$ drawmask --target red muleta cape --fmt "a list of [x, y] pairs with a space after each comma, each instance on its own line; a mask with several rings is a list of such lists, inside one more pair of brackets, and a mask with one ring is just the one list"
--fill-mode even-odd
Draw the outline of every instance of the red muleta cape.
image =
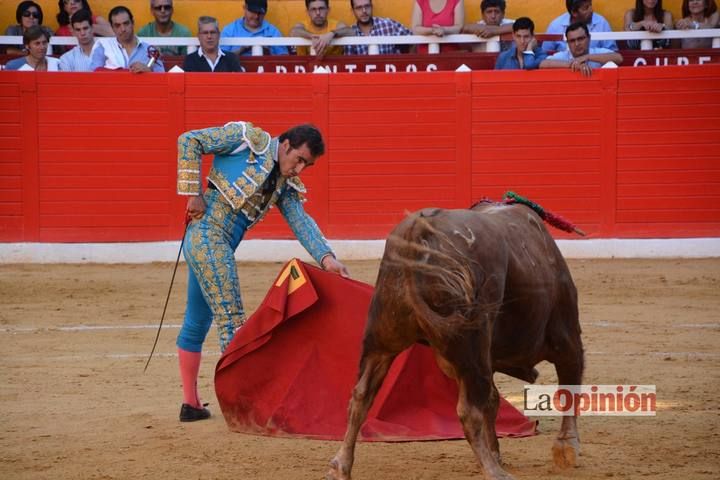
[[[215, 387], [222, 412], [230, 429], [238, 432], [276, 436], [339, 440], [343, 438], [346, 427], [348, 403], [356, 380], [363, 334], [373, 287], [364, 283], [341, 277], [294, 259], [287, 263], [258, 309], [237, 333], [216, 366]], [[430, 348], [416, 344], [396, 358], [360, 432], [360, 439], [367, 441], [399, 441], [465, 438], [456, 413], [457, 384], [439, 371]], [[496, 425], [497, 436], [527, 436], [535, 434], [536, 423], [529, 420], [502, 397]]]

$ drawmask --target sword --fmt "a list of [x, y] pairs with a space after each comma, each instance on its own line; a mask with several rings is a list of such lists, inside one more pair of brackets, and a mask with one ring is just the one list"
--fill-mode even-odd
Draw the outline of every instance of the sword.
[[182, 251], [187, 231], [191, 218], [186, 211], [185, 225], [184, 232], [181, 241], [173, 271], [165, 303], [153, 346], [144, 368], [143, 373], [146, 371], [151, 360], [157, 345], [169, 301], [176, 273], [179, 263], [180, 256]]

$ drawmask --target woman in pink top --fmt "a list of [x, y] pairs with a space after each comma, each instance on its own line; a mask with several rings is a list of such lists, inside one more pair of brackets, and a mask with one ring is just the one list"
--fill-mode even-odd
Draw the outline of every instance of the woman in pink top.
[[[415, 0], [412, 17], [412, 30], [415, 35], [433, 35], [441, 37], [445, 35], [456, 34], [460, 32], [464, 23], [464, 0]], [[441, 44], [441, 51], [446, 51], [459, 50], [460, 46], [453, 44]], [[428, 49], [428, 45], [419, 45], [418, 52], [423, 53], [427, 53]]]

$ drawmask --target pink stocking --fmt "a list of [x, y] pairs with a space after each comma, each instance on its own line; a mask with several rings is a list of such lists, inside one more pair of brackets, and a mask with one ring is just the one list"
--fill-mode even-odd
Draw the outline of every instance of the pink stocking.
[[178, 348], [179, 364], [183, 387], [183, 402], [195, 408], [201, 408], [202, 404], [200, 400], [197, 383], [201, 358], [201, 352], [191, 352]]

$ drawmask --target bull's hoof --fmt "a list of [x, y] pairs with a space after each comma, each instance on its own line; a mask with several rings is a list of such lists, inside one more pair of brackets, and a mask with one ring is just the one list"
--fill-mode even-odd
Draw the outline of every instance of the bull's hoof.
[[493, 472], [485, 472], [485, 477], [494, 480], [515, 480], [514, 476], [504, 470], [500, 469]]
[[575, 467], [578, 463], [578, 456], [580, 452], [580, 446], [577, 438], [570, 438], [568, 439], [556, 439], [552, 448], [553, 460], [556, 467], [560, 469], [566, 469]]
[[350, 472], [345, 468], [341, 467], [340, 462], [336, 457], [330, 463], [330, 468], [326, 474], [325, 479], [328, 480], [351, 480]]

